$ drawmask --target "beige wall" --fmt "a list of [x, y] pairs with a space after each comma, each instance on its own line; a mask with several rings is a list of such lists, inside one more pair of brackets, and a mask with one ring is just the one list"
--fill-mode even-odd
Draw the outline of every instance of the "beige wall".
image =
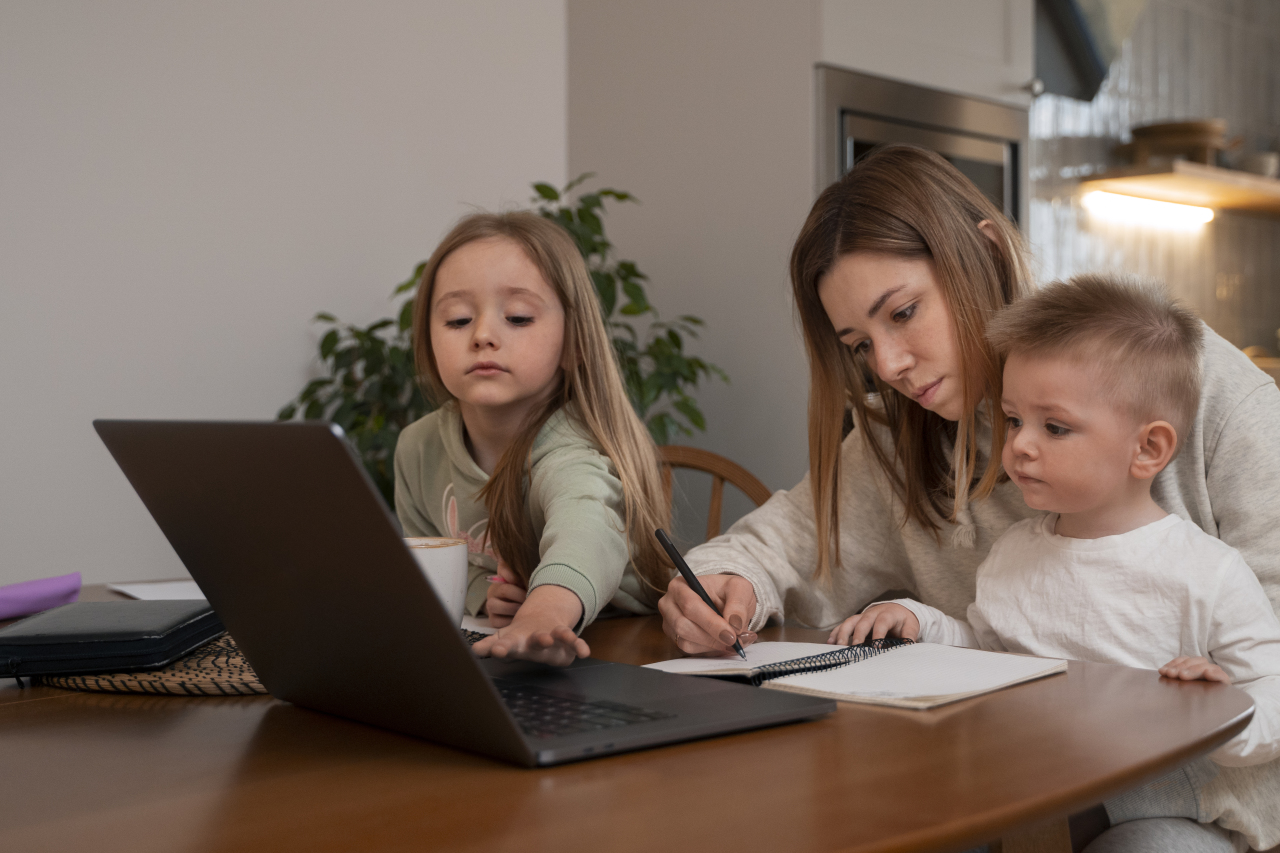
[[530, 181], [564, 179], [566, 159], [564, 0], [369, 0], [359, 3], [300, 0], [222, 0], [216, 3], [116, 0], [110, 3], [0, 0], [0, 400], [0, 584], [80, 569], [90, 581], [182, 576], [183, 569], [90, 427], [95, 417], [271, 418], [311, 374], [317, 336], [308, 319], [320, 308], [363, 323], [388, 313], [390, 290], [470, 206], [503, 207], [526, 202]]
[[710, 423], [707, 433], [686, 441], [726, 455], [746, 465], [772, 489], [792, 487], [806, 469], [807, 376], [802, 347], [793, 320], [787, 273], [789, 250], [812, 201], [812, 114], [815, 31], [811, 3], [762, 0], [645, 0], [569, 0], [569, 172], [596, 171], [604, 183], [636, 193], [642, 205], [615, 207], [607, 217], [608, 231], [624, 257], [634, 259], [651, 278], [650, 298], [666, 317], [690, 312], [708, 321], [695, 351], [729, 371], [732, 384], [710, 383], [698, 395]]

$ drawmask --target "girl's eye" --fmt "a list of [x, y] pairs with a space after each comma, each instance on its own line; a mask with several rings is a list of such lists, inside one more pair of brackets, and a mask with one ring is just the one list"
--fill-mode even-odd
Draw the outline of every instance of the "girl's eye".
[[527, 326], [533, 322], [534, 318], [529, 316], [510, 316], [506, 319], [512, 324], [518, 327]]
[[896, 322], [901, 323], [906, 321], [913, 317], [918, 305], [913, 303], [892, 314], [892, 319]]
[[444, 325], [449, 328], [462, 328], [469, 324], [471, 318], [458, 318], [445, 321]]
[[1007, 424], [1010, 430], [1016, 429], [1022, 427], [1022, 421], [1018, 418], [1011, 416], [1006, 416]]
[[1067, 428], [1053, 423], [1046, 423], [1045, 426], [1046, 431], [1051, 435], [1057, 437], [1062, 437], [1066, 435], [1071, 431]]
[[864, 340], [850, 346], [854, 355], [866, 355], [870, 348], [870, 340]]

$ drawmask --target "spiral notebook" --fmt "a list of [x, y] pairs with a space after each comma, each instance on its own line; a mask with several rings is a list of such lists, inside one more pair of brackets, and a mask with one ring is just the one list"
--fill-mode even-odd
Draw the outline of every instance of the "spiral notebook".
[[845, 701], [917, 709], [928, 709], [1066, 671], [1067, 661], [889, 639], [868, 644], [833, 649], [830, 645], [806, 643], [758, 643], [747, 647], [748, 660], [724, 658], [685, 658], [648, 665], [667, 672], [734, 678], [764, 687]]

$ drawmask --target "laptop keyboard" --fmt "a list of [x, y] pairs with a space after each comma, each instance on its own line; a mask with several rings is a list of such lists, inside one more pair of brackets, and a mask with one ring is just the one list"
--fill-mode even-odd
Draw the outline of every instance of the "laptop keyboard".
[[608, 701], [582, 701], [522, 684], [506, 682], [496, 684], [502, 698], [526, 735], [536, 738], [546, 738], [619, 727], [669, 718], [675, 715]]

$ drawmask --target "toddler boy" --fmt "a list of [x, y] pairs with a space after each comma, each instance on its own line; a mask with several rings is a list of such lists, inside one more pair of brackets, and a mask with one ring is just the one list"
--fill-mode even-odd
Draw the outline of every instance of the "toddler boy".
[[998, 540], [976, 574], [976, 599], [963, 623], [912, 599], [878, 604], [836, 626], [830, 641], [843, 643], [890, 635], [956, 645], [1155, 669], [1168, 678], [1230, 682], [1250, 693], [1256, 708], [1249, 727], [1208, 756], [1148, 786], [1105, 803], [1112, 827], [1087, 849], [1232, 851], [1249, 845], [1263, 851], [1280, 843], [1280, 722], [1280, 623], [1256, 577], [1237, 551], [1186, 520], [1166, 513], [1151, 497], [1152, 479], [1174, 458], [1196, 415], [1200, 392], [1201, 323], [1156, 288], [1106, 276], [1080, 276], [1067, 283], [1054, 283], [1008, 308], [991, 322], [987, 339], [1005, 360], [1002, 407], [1008, 425], [1000, 460], [1029, 506], [1046, 514], [1015, 524]]

